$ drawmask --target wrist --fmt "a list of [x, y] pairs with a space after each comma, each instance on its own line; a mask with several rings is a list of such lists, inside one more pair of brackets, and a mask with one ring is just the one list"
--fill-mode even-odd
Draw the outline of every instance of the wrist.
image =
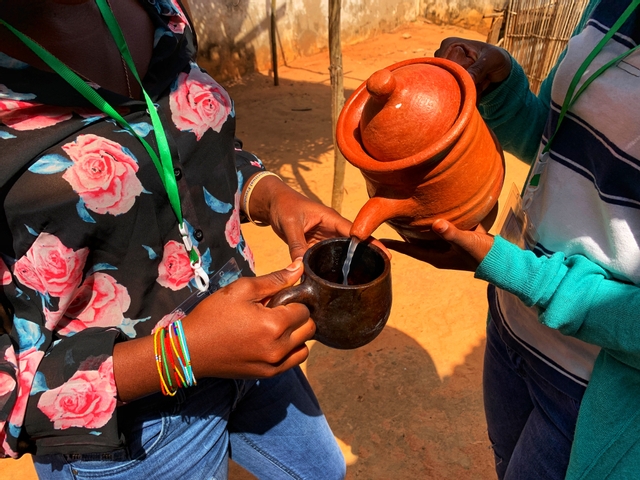
[[266, 171], [262, 171], [252, 176], [246, 184], [241, 197], [241, 208], [244, 213], [251, 222], [259, 226], [266, 226], [270, 224], [270, 219], [271, 203], [275, 191], [285, 185], [280, 177], [274, 173]]
[[114, 376], [119, 400], [126, 403], [159, 391], [153, 352], [152, 336], [148, 336], [114, 344], [113, 359]]

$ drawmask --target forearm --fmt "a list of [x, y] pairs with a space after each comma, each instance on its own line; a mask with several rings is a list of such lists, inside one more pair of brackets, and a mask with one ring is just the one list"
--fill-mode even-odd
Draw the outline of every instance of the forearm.
[[584, 257], [577, 256], [567, 259], [567, 273], [559, 284], [554, 294], [549, 296], [549, 301], [542, 305], [540, 319], [542, 323], [563, 333], [603, 348], [619, 360], [636, 368], [640, 368], [640, 330], [638, 326], [638, 312], [640, 312], [640, 288], [614, 279], [605, 271]]
[[482, 97], [478, 107], [481, 114], [489, 127], [493, 130], [504, 149], [530, 164], [535, 158], [549, 110], [549, 98], [538, 97], [530, 91], [528, 80], [522, 68], [513, 58], [510, 76], [498, 87], [490, 93]]
[[606, 270], [579, 254], [565, 259], [562, 253], [557, 253], [550, 257], [537, 257], [532, 252], [522, 250], [497, 236], [494, 246], [478, 268], [476, 275], [517, 296], [528, 306], [534, 306], [538, 309], [540, 322], [565, 334], [605, 348], [626, 363], [640, 367], [640, 331], [637, 327], [640, 304], [640, 287], [615, 280]]
[[[564, 56], [564, 50], [543, 82], [537, 96], [530, 90], [528, 81], [521, 66], [512, 57], [512, 68], [510, 76], [495, 90], [481, 98], [479, 104], [479, 109], [484, 119], [496, 134], [504, 149], [526, 162], [532, 163], [535, 159], [549, 111], [551, 99], [551, 89], [557, 68]], [[590, 0], [584, 10], [581, 18], [572, 35], [573, 36], [583, 30], [591, 14], [600, 0]]]
[[[154, 347], [154, 334], [148, 336], [115, 344], [113, 354], [114, 374], [119, 400], [126, 403], [157, 392], [161, 391], [160, 375]], [[199, 330], [198, 324], [209, 323], [202, 315], [210, 319], [212, 311], [205, 305], [201, 305], [181, 321], [195, 379], [207, 376], [211, 376], [217, 373], [209, 360], [211, 347], [210, 337]]]
[[[119, 400], [123, 402], [130, 402], [150, 394], [161, 391], [160, 367], [159, 362], [168, 360], [159, 348], [160, 360], [156, 359], [156, 342], [158, 338], [152, 333], [151, 335], [114, 344], [113, 359], [114, 376]], [[217, 376], [221, 373], [216, 368], [220, 366], [221, 362], [211, 362], [211, 337], [201, 330], [202, 325], [210, 324], [212, 310], [208, 304], [209, 296], [191, 312], [181, 320], [184, 338], [193, 373], [196, 379], [208, 376]], [[219, 332], [216, 336], [220, 338], [222, 336]], [[161, 335], [158, 340], [162, 342]]]
[[152, 335], [115, 344], [113, 354], [113, 362], [114, 374], [119, 400], [123, 402], [129, 402], [150, 394], [160, 391], [160, 384], [156, 365]]
[[[294, 191], [275, 175], [269, 175], [262, 178], [253, 187], [251, 184], [255, 177], [262, 172], [258, 172], [246, 181], [243, 189], [241, 205], [243, 206], [244, 213], [248, 215], [253, 221], [270, 225], [271, 223], [270, 214], [272, 206], [272, 199], [280, 193], [290, 193]], [[248, 202], [246, 200], [249, 193]]]
[[[114, 361], [114, 374], [119, 400], [123, 402], [129, 402], [151, 394], [161, 391], [160, 376], [154, 348], [154, 334], [141, 338], [118, 343], [114, 347], [113, 357]], [[186, 343], [195, 377], [211, 376], [213, 372], [206, 368], [211, 347], [208, 336], [203, 334], [194, 323], [202, 323], [202, 319], [195, 318], [204, 315], [210, 317], [211, 313], [205, 306], [196, 309], [182, 320]]]

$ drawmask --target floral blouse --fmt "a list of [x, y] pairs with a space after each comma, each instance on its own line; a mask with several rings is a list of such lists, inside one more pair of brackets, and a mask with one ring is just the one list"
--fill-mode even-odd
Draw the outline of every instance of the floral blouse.
[[[0, 456], [16, 457], [35, 446], [37, 454], [106, 452], [121, 447], [116, 415], [117, 405], [112, 354], [114, 343], [151, 334], [157, 326], [166, 324], [176, 309], [196, 291], [192, 270], [179, 233], [177, 221], [156, 168], [139, 140], [93, 107], [57, 74], [39, 70], [4, 54], [0, 44], [0, 182], [2, 205], [0, 220], [0, 318]], [[235, 111], [227, 92], [195, 64], [196, 42], [190, 24], [176, 0], [140, 0], [155, 25], [154, 51], [144, 85], [157, 107], [170, 144], [185, 222], [209, 275], [217, 272], [233, 257], [242, 275], [253, 275], [253, 257], [241, 234], [240, 195], [243, 181], [264, 167], [256, 157], [243, 151], [235, 137]], [[145, 101], [132, 100], [90, 83], [158, 151]]]

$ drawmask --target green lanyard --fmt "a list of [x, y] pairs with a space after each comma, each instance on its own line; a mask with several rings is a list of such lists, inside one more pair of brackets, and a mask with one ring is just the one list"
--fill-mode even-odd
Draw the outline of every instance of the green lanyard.
[[543, 153], [548, 152], [553, 141], [568, 110], [592, 82], [611, 66], [619, 62], [638, 49], [640, 45], [633, 48], [611, 60], [601, 67], [586, 80], [576, 93], [575, 90], [584, 73], [594, 59], [601, 51], [605, 45], [618, 31], [634, 11], [640, 4], [640, 0], [633, 0], [631, 3], [583, 62], [576, 72], [570, 84], [561, 109], [555, 131], [544, 148]]
[[123, 34], [111, 9], [106, 0], [95, 0], [106, 24], [115, 41], [122, 56], [140, 86], [147, 105], [147, 110], [151, 118], [159, 152], [159, 156], [144, 138], [138, 135], [126, 120], [101, 96], [80, 77], [66, 65], [32, 39], [23, 34], [0, 18], [0, 22], [37, 55], [53, 70], [57, 73], [98, 109], [115, 120], [124, 128], [139, 140], [147, 151], [160, 175], [163, 185], [167, 192], [171, 206], [177, 218], [179, 229], [185, 248], [188, 253], [197, 288], [202, 291], [207, 290], [209, 281], [208, 276], [202, 267], [200, 255], [192, 242], [182, 215], [180, 200], [170, 150], [164, 128], [152, 100], [145, 91]]
[[633, 48], [609, 61], [589, 76], [576, 93], [577, 86], [583, 75], [596, 56], [599, 54], [607, 42], [611, 39], [640, 4], [640, 0], [633, 0], [631, 3], [601, 40], [585, 59], [576, 72], [570, 84], [563, 102], [556, 126], [555, 130], [531, 169], [523, 194], [524, 205], [528, 205], [532, 199], [532, 191], [539, 185], [542, 174], [546, 167], [546, 159], [544, 162], [539, 159], [550, 151], [552, 142], [557, 134], [569, 108], [574, 105], [577, 100], [580, 96], [593, 81], [609, 68], [622, 60], [640, 48], [640, 45]]

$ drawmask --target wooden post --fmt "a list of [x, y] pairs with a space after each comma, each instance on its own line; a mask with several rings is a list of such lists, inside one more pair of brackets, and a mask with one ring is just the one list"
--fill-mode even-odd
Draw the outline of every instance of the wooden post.
[[344, 182], [346, 162], [344, 157], [338, 148], [336, 140], [336, 128], [337, 120], [344, 103], [343, 71], [342, 66], [342, 56], [340, 36], [341, 10], [341, 0], [329, 0], [329, 30], [330, 75], [332, 94], [332, 126], [334, 153], [334, 174], [331, 205], [337, 212], [341, 212], [344, 193]]
[[274, 85], [277, 86], [279, 85], [278, 71], [278, 60], [276, 38], [276, 0], [271, 0], [270, 31], [270, 37], [272, 60], [272, 68], [274, 79]]

